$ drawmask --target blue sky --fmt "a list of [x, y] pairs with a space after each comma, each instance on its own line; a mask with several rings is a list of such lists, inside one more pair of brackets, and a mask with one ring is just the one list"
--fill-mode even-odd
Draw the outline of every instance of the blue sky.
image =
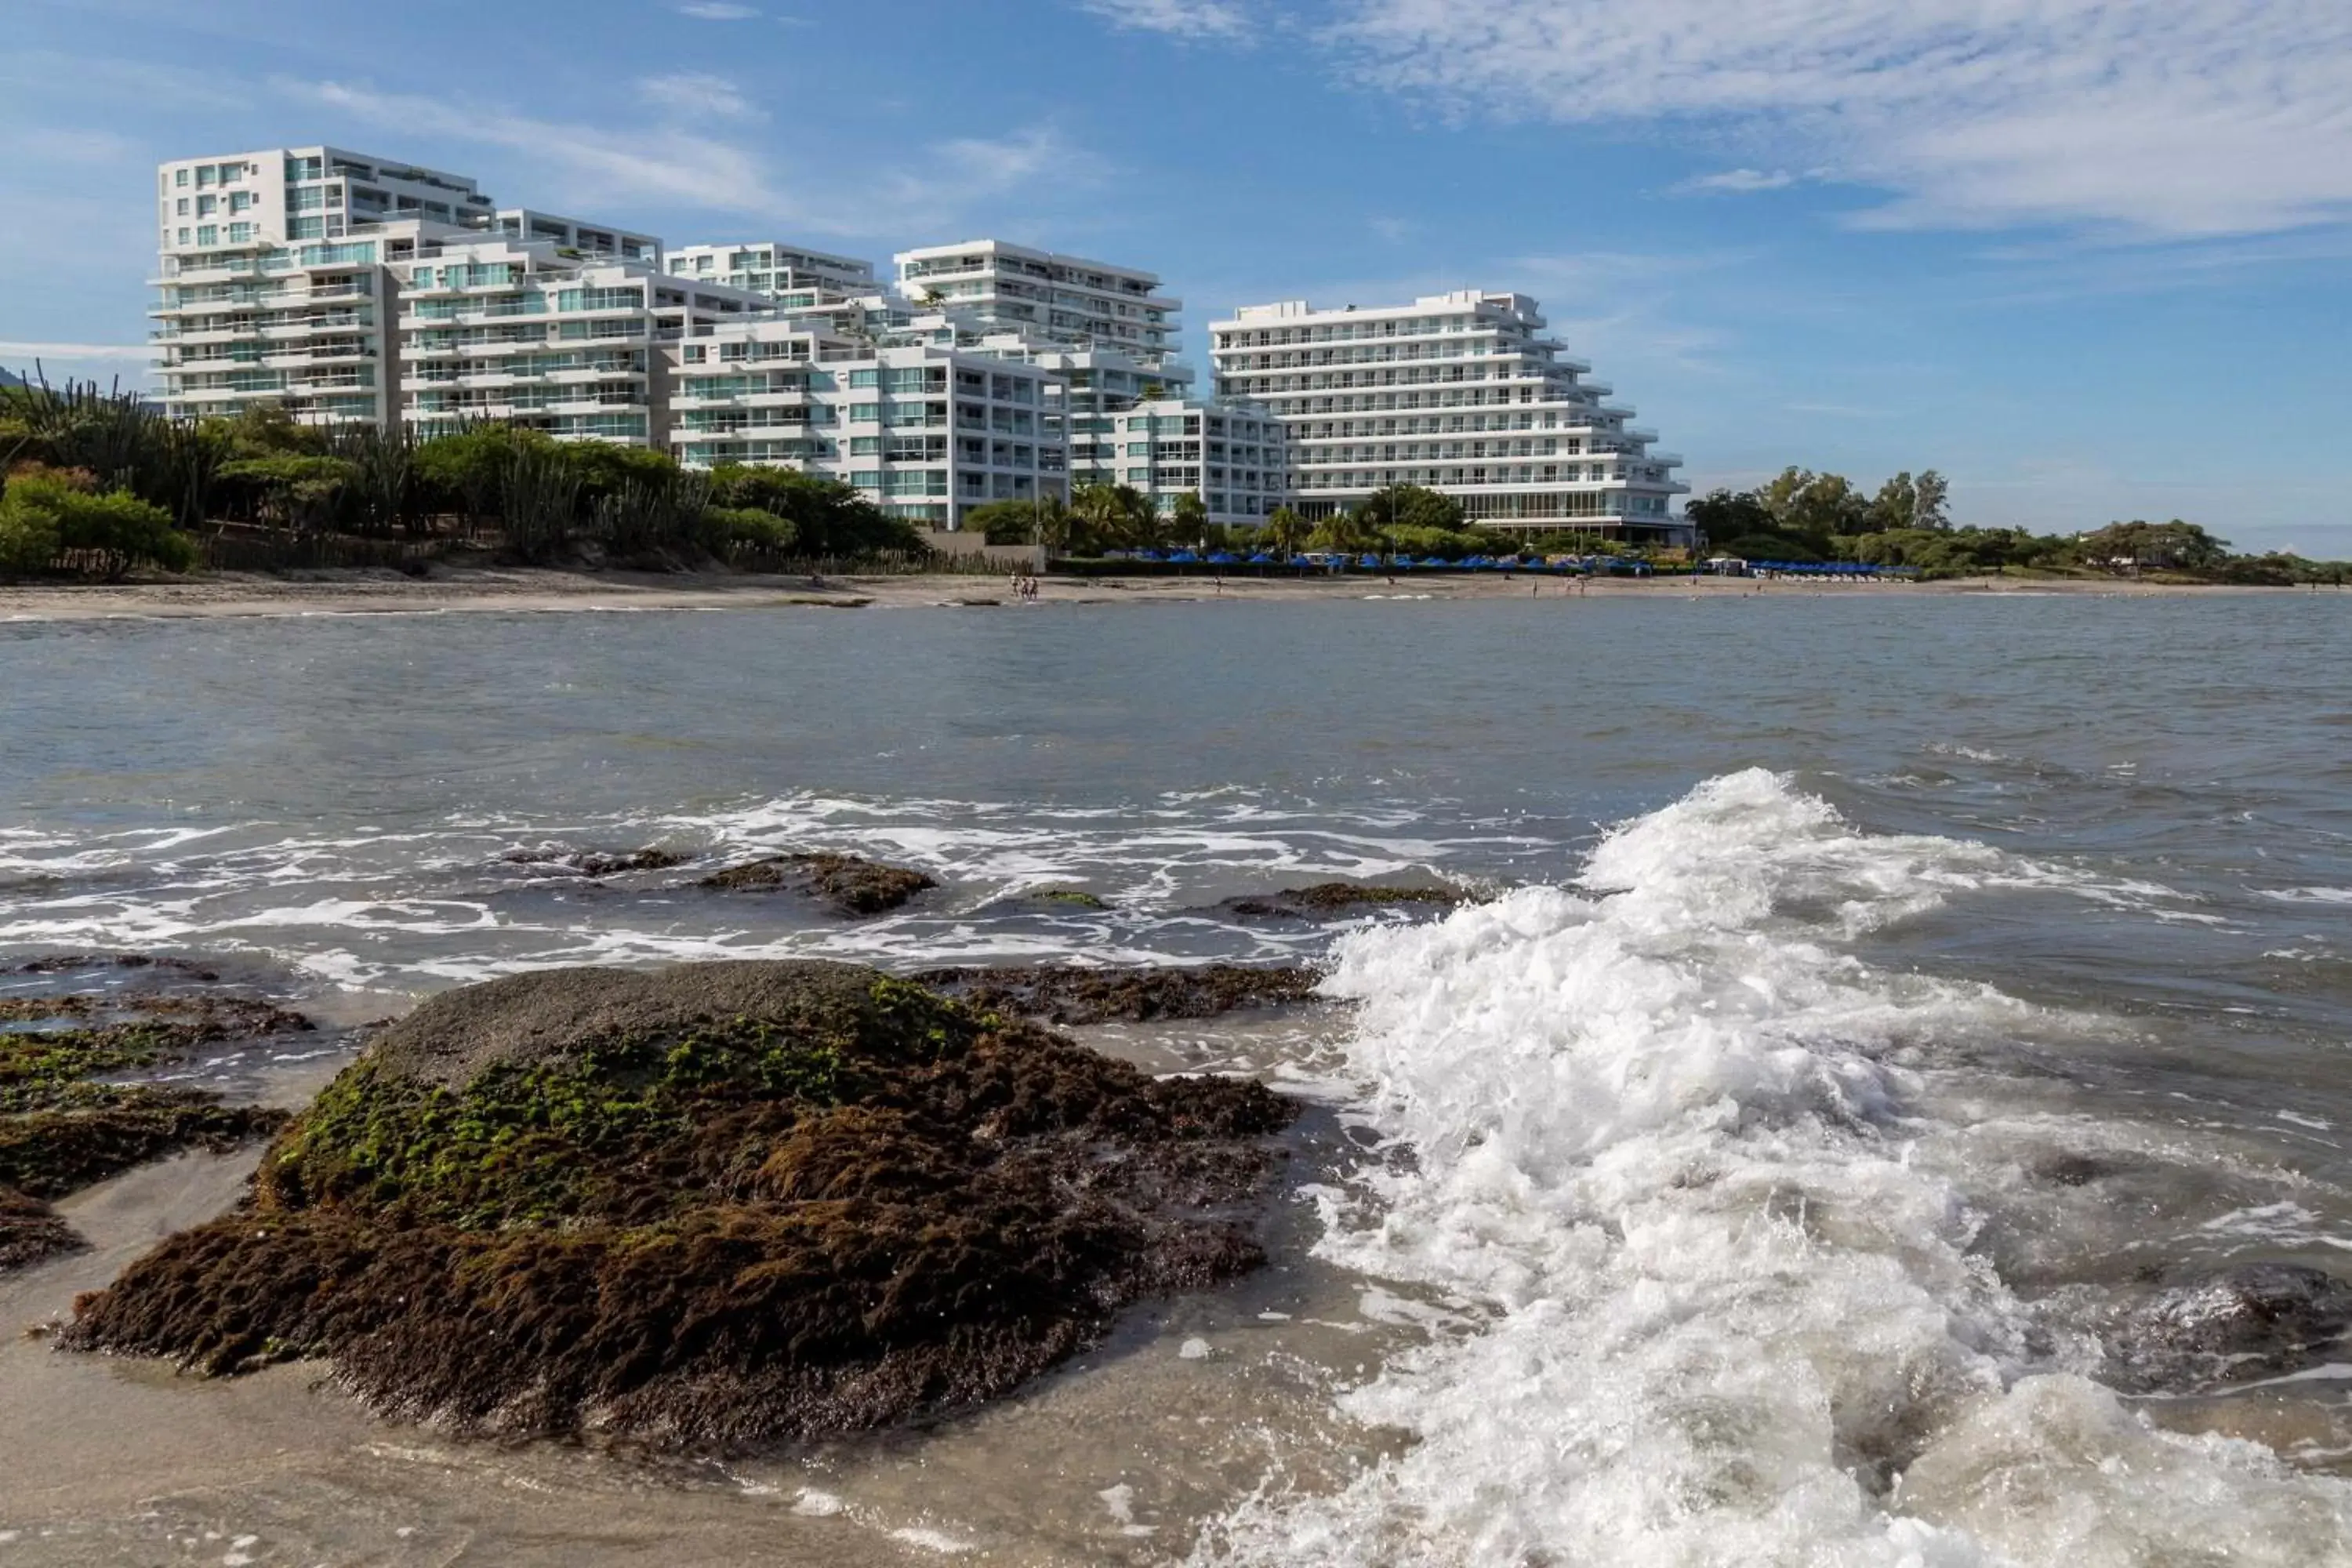
[[1205, 323], [1236, 304], [1286, 298], [1369, 303], [1468, 285], [1534, 293], [1570, 344], [1709, 489], [1801, 464], [1872, 481], [1898, 468], [1945, 469], [1961, 521], [2072, 530], [2126, 516], [2189, 516], [2246, 545], [2352, 554], [2352, 4], [2322, 0], [915, 0], [857, 6], [812, 0], [410, 0], [396, 5], [263, 0], [11, 0], [0, 89], [0, 363], [138, 377], [152, 250], [151, 165], [163, 157], [324, 142], [472, 174], [497, 200], [609, 219], [683, 242], [783, 237], [881, 258], [908, 246], [990, 234], [1155, 268], [1186, 300], [1192, 359], [1205, 362]]

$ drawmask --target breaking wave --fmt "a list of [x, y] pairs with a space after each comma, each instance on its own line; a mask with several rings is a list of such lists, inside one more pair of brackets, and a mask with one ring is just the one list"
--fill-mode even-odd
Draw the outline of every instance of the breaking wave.
[[1386, 1155], [1345, 1190], [1323, 1190], [1324, 1257], [1442, 1308], [1451, 1324], [1339, 1396], [1344, 1414], [1412, 1439], [1334, 1496], [1266, 1490], [1216, 1523], [1195, 1552], [1201, 1563], [1700, 1565], [1913, 1568], [2352, 1563], [2352, 1486], [2295, 1470], [2252, 1442], [2162, 1433], [2088, 1375], [2094, 1348], [2049, 1341], [1975, 1245], [1982, 1220], [1961, 1189], [1913, 1152], [1964, 1113], [1940, 1110], [1923, 1058], [2101, 1026], [2047, 1014], [1988, 986], [1879, 971], [1851, 952], [1857, 939], [1969, 891], [2044, 880], [1990, 847], [1940, 837], [1867, 836], [1772, 773], [1724, 776], [1606, 837], [1572, 889], [1528, 889], [1433, 927], [1371, 929], [1345, 938], [1331, 988], [1361, 1003], [1347, 1070]]

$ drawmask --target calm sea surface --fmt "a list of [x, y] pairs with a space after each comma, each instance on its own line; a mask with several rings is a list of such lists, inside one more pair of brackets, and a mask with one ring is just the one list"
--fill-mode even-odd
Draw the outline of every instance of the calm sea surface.
[[[1106, 1037], [1148, 1061], [1264, 1073], [1314, 1098], [1330, 1138], [1303, 1151], [1274, 1271], [1229, 1300], [1173, 1304], [1013, 1406], [892, 1442], [718, 1473], [654, 1474], [573, 1452], [492, 1454], [373, 1425], [295, 1377], [214, 1391], [14, 1346], [0, 1355], [0, 1409], [47, 1415], [49, 1465], [0, 1477], [1, 1555], [205, 1561], [635, 1561], [690, 1536], [680, 1560], [1537, 1563], [2179, 1564], [2352, 1563], [2352, 1367], [2323, 1365], [2284, 1384], [2147, 1387], [2118, 1373], [2116, 1347], [2157, 1290], [2254, 1259], [2352, 1266], [2352, 597], [1655, 597], [918, 611], [390, 616], [0, 625], [0, 958], [118, 950], [199, 953], [334, 1017], [376, 1017], [434, 990], [525, 966], [814, 953], [901, 965], [1034, 958], [1313, 960], [1355, 1005], [1313, 1020]], [[850, 925], [690, 887], [695, 868], [588, 881], [501, 857], [649, 846], [713, 866], [786, 848], [847, 848], [932, 871], [944, 889], [902, 915]], [[1216, 919], [1217, 900], [1312, 880], [1437, 874], [1495, 895], [1442, 924], [1296, 930]], [[154, 1483], [84, 1484], [101, 1416], [152, 1431]], [[1086, 887], [1109, 907], [1048, 914], [1007, 900], [1036, 887]], [[88, 1226], [155, 1199], [100, 1194]]]

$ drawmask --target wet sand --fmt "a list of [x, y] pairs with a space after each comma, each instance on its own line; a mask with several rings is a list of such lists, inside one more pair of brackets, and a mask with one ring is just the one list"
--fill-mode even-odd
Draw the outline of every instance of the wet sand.
[[[463, 568], [420, 579], [388, 571], [352, 571], [291, 575], [227, 574], [169, 583], [0, 586], [0, 621], [424, 613], [482, 610], [513, 612], [1029, 606], [1015, 599], [1009, 576], [957, 574], [812, 578], [712, 574], [655, 574], [526, 568]], [[1405, 574], [1393, 582], [1360, 571], [1344, 576], [1045, 578], [1038, 605], [1395, 599], [1486, 601], [1536, 598], [1868, 596], [1881, 598], [1957, 595], [2221, 595], [2300, 594], [2312, 591], [2064, 579], [1980, 578], [1919, 584], [1665, 578], [1578, 580], [1496, 574]]]

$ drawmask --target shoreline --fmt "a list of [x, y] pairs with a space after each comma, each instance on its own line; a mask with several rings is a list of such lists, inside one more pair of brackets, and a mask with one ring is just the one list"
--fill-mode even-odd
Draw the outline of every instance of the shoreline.
[[[808, 578], [711, 573], [663, 574], [534, 568], [467, 568], [420, 579], [390, 571], [348, 570], [287, 577], [232, 573], [186, 582], [0, 586], [0, 623], [505, 611], [514, 613], [1018, 606], [1005, 577], [961, 574]], [[1405, 598], [1416, 601], [1612, 598], [1898, 597], [1974, 595], [2161, 597], [2308, 595], [2310, 588], [2052, 579], [1970, 578], [1933, 583], [1874, 584], [1715, 578], [1607, 578], [1586, 581], [1494, 574], [1401, 577], [1392, 584], [1374, 574], [1333, 578], [1041, 578], [1038, 605], [1073, 605], [1276, 602]]]

